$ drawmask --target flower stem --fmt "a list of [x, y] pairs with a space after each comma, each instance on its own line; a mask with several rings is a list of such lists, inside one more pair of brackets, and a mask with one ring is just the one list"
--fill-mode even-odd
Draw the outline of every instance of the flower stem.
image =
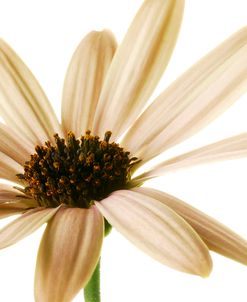
[[88, 283], [84, 289], [84, 296], [85, 302], [99, 302], [101, 301], [100, 294], [100, 258], [91, 278]]

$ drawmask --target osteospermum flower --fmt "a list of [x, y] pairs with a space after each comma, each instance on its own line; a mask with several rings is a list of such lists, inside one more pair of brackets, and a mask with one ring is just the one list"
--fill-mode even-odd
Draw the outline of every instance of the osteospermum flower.
[[[143, 165], [169, 148], [193, 135], [230, 106], [247, 88], [247, 28], [239, 31], [197, 63], [170, 86], [143, 111], [145, 105], [165, 69], [174, 47], [182, 16], [183, 1], [146, 0], [133, 21], [121, 45], [117, 47], [114, 37], [109, 31], [92, 32], [83, 39], [72, 58], [65, 81], [62, 104], [62, 121], [61, 126], [44, 93], [31, 73], [21, 60], [5, 42], [0, 41], [0, 91], [1, 115], [5, 122], [0, 125], [0, 177], [13, 182], [15, 186], [0, 184], [0, 218], [15, 214], [23, 214], [0, 231], [0, 249], [17, 242], [47, 222], [38, 253], [35, 281], [35, 300], [43, 302], [62, 302], [71, 301], [78, 291], [89, 283], [98, 262], [104, 234], [110, 224], [146, 253], [162, 263], [184, 272], [205, 276], [210, 273], [212, 265], [209, 249], [247, 265], [247, 242], [223, 225], [175, 197], [159, 191], [141, 186], [147, 179], [159, 176], [168, 171], [195, 164], [221, 159], [239, 157], [247, 154], [247, 133], [218, 142], [165, 161], [133, 178], [133, 173]], [[92, 299], [86, 295], [86, 302]]]

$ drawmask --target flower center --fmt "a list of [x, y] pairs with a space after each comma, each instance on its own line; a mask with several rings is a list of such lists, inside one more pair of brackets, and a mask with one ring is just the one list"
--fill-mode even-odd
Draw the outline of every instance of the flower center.
[[127, 188], [130, 184], [132, 167], [138, 162], [136, 157], [129, 158], [129, 152], [125, 152], [119, 145], [113, 142], [109, 143], [111, 132], [109, 131], [105, 133], [104, 140], [100, 140], [98, 136], [92, 136], [88, 130], [83, 137], [76, 139], [74, 134], [70, 131], [68, 134], [67, 142], [57, 134], [55, 136], [55, 143], [53, 146], [49, 141], [43, 146], [35, 146], [36, 153], [32, 155], [30, 160], [24, 164], [24, 174], [18, 174], [17, 177], [25, 182], [26, 186], [24, 190], [26, 194], [36, 199], [40, 206], [55, 207], [61, 204], [84, 208], [89, 208], [95, 199], [99, 201], [106, 197], [113, 191]]

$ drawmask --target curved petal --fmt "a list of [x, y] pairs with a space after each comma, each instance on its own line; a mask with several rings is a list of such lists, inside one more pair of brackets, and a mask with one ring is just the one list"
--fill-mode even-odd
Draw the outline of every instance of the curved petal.
[[57, 133], [61, 134], [60, 126], [53, 110], [43, 91], [30, 71], [17, 55], [4, 41], [0, 39], [0, 75], [1, 79], [0, 84], [1, 114], [7, 124], [12, 128], [22, 135], [34, 145], [42, 143], [46, 140], [53, 140], [53, 135]]
[[202, 164], [215, 161], [237, 158], [240, 158], [247, 155], [247, 133], [244, 133], [203, 147], [167, 160], [157, 165], [146, 172], [133, 179], [133, 182], [137, 181], [142, 183], [149, 179], [163, 175], [165, 173], [182, 168], [193, 166], [198, 164]]
[[15, 176], [18, 174], [22, 173], [23, 171], [23, 167], [11, 158], [5, 154], [0, 151], [0, 178], [6, 179], [17, 183], [20, 183], [19, 179]]
[[48, 224], [42, 239], [38, 254], [35, 281], [35, 301], [40, 302], [70, 302], [80, 289], [87, 283], [95, 268], [99, 258], [103, 237], [104, 228], [103, 218], [96, 208], [94, 207], [89, 209], [73, 208], [62, 208]]
[[101, 136], [108, 130], [113, 131], [113, 139], [120, 136], [134, 121], [140, 113], [158, 82], [167, 65], [174, 48], [182, 17], [184, 2], [183, 0], [146, 0], [140, 9], [132, 23], [123, 41], [117, 51], [110, 68], [100, 96], [100, 98], [95, 117], [93, 131], [97, 134]]
[[0, 230], [0, 249], [7, 247], [19, 241], [32, 233], [36, 230], [43, 224], [46, 222], [58, 211], [59, 207], [55, 208], [39, 208], [33, 209], [28, 211], [18, 218]]
[[181, 271], [202, 276], [206, 276], [210, 273], [212, 264], [211, 259], [206, 246], [194, 230], [179, 216], [175, 212], [165, 205], [154, 199], [132, 191], [123, 190], [121, 191], [116, 191], [106, 199], [95, 203], [99, 210], [112, 225], [138, 247], [151, 256], [162, 263]]
[[30, 156], [34, 151], [34, 146], [27, 141], [22, 137], [21, 137], [11, 129], [7, 126], [3, 124], [0, 121], [0, 151], [4, 153], [20, 164], [22, 165], [28, 160]]
[[210, 249], [226, 257], [230, 258], [243, 264], [247, 265], [247, 241], [222, 224], [217, 221], [209, 216], [196, 209], [188, 204], [172, 196], [162, 192], [149, 188], [139, 188], [132, 189], [135, 191], [156, 199], [170, 207], [185, 219], [197, 232]]
[[62, 106], [62, 122], [65, 132], [73, 131], [77, 138], [78, 137], [84, 134], [86, 130], [91, 130], [94, 116], [101, 90], [106, 74], [117, 46], [115, 39], [112, 33], [106, 30], [101, 32], [91, 32], [82, 40], [75, 52], [70, 63], [65, 80], [64, 86]]
[[141, 158], [143, 163], [197, 132], [218, 116], [237, 100], [238, 97], [246, 91], [247, 85], [247, 27], [239, 31], [202, 59], [186, 72], [158, 97], [140, 117], [128, 133], [123, 142], [124, 146], [139, 158]]

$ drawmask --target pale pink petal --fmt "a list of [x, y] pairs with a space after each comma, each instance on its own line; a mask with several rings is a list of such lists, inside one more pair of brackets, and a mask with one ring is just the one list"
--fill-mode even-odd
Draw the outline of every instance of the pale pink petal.
[[114, 227], [135, 245], [154, 258], [162, 263], [184, 272], [205, 276], [209, 274], [212, 266], [211, 259], [206, 246], [194, 230], [179, 216], [175, 212], [165, 205], [154, 199], [139, 193], [127, 190], [116, 191], [107, 198], [99, 202], [96, 202], [96, 206], [109, 222]]
[[64, 86], [62, 108], [62, 123], [66, 133], [71, 130], [78, 137], [86, 132], [86, 130], [92, 129], [92, 124], [102, 86], [117, 45], [114, 37], [112, 33], [106, 30], [101, 32], [91, 32], [82, 40], [75, 52], [70, 63], [65, 80]]
[[133, 126], [123, 141], [123, 145], [136, 156], [142, 159], [142, 163], [150, 159], [199, 131], [228, 108], [231, 105], [247, 90], [247, 27], [239, 31], [202, 59], [189, 70], [185, 73], [157, 98], [139, 118]]
[[34, 153], [34, 146], [22, 137], [15, 133], [12, 129], [5, 125], [0, 122], [0, 151], [4, 153], [20, 164], [22, 165], [29, 159], [30, 155], [30, 154]]
[[25, 198], [25, 195], [21, 192], [12, 186], [10, 185], [4, 184], [0, 184], [0, 203], [7, 202], [5, 201], [17, 200], [21, 198]]
[[99, 258], [103, 237], [104, 228], [103, 217], [94, 206], [89, 209], [73, 208], [62, 208], [48, 224], [42, 239], [39, 250], [36, 269], [35, 284], [35, 302], [70, 302], [80, 289], [86, 285], [95, 268]]
[[56, 133], [61, 133], [60, 125], [52, 108], [43, 91], [30, 71], [13, 50], [2, 40], [0, 40], [0, 75], [1, 79], [0, 84], [1, 114], [7, 124], [18, 132], [34, 145], [43, 142], [48, 139], [53, 140], [53, 135]]
[[38, 202], [23, 193], [23, 188], [19, 187], [14, 187], [10, 185], [4, 184], [0, 184], [0, 207], [5, 208], [11, 208], [9, 207], [16, 208], [23, 208], [25, 209], [34, 207], [38, 207]]
[[123, 41], [118, 49], [111, 65], [104, 84], [97, 109], [93, 127], [93, 132], [101, 136], [109, 129], [113, 132], [113, 139], [120, 136], [134, 121], [140, 113], [154, 89], [166, 67], [172, 53], [176, 40], [182, 17], [184, 2], [183, 0], [146, 0], [140, 9], [132, 23]]
[[17, 174], [23, 173], [23, 167], [11, 158], [5, 154], [0, 151], [0, 178], [6, 179], [17, 183], [20, 183], [16, 175]]
[[133, 189], [133, 191], [141, 193], [145, 195], [156, 199], [163, 203], [171, 208], [184, 218], [196, 231], [211, 250], [212, 250], [227, 257], [244, 264], [247, 265], [247, 241], [222, 224], [217, 221], [209, 216], [196, 209], [188, 204], [172, 196], [162, 192], [149, 188], [140, 187]]
[[22, 203], [28, 206], [28, 207], [37, 206], [37, 202], [32, 199], [24, 194], [22, 190], [24, 190], [21, 188], [20, 187], [21, 191], [16, 188], [18, 187], [12, 187], [14, 186], [4, 184], [0, 184], [0, 206], [3, 204], [17, 203], [17, 201], [20, 206], [21, 204]]
[[9, 185], [1, 184], [0, 185], [0, 218], [15, 214], [15, 212], [22, 212], [27, 209], [30, 208], [36, 207], [38, 206], [37, 201], [30, 198], [23, 193]]
[[0, 249], [7, 247], [19, 241], [32, 233], [51, 218], [58, 211], [59, 207], [55, 208], [38, 208], [30, 210], [0, 230]]
[[166, 161], [160, 163], [148, 171], [144, 173], [133, 179], [133, 181], [143, 182], [151, 178], [160, 176], [168, 172], [183, 168], [205, 163], [217, 161], [221, 160], [241, 158], [242, 157], [247, 156], [247, 133], [244, 133], [203, 147], [170, 159]]
[[15, 201], [0, 203], [0, 219], [13, 215], [14, 215], [26, 212], [27, 210], [36, 206], [37, 206], [36, 202], [33, 200], [29, 199], [25, 202], [23, 199], [21, 200], [16, 199]]

